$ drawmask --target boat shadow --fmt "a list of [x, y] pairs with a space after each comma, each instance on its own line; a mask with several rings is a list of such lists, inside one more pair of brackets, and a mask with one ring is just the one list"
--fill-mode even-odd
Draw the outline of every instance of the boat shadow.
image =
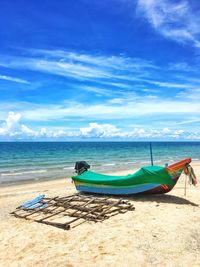
[[[198, 207], [200, 205], [184, 198], [172, 195], [164, 194], [159, 194], [151, 195], [145, 194], [139, 193], [141, 194], [131, 195], [133, 196], [121, 195], [117, 195], [119, 196], [113, 195], [109, 195], [110, 198], [120, 199], [124, 200], [128, 200], [138, 202], [151, 202], [164, 203], [168, 203], [182, 205], [189, 205]], [[84, 193], [82, 192], [81, 194], [90, 196], [91, 197], [99, 197], [99, 198], [107, 196], [108, 198], [108, 195], [99, 194], [93, 193], [94, 194], [88, 193]]]
[[165, 195], [161, 194], [153, 195], [137, 194], [139, 195], [131, 196], [126, 196], [125, 198], [133, 201], [140, 202], [144, 201], [153, 202], [153, 201], [159, 203], [169, 203], [173, 204], [184, 205], [199, 206], [199, 204], [195, 203], [184, 198], [172, 195]]

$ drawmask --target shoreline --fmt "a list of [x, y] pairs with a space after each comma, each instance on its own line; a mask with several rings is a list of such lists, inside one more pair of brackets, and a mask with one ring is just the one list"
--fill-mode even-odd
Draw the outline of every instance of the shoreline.
[[[49, 189], [50, 185], [55, 186], [64, 185], [66, 188], [66, 184], [68, 186], [74, 185], [73, 184], [71, 181], [71, 177], [66, 177], [64, 178], [57, 178], [46, 180], [32, 180], [28, 181], [28, 179], [26, 183], [11, 184], [7, 185], [6, 184], [0, 188], [0, 198], [4, 197], [5, 195], [9, 195], [10, 193], [19, 191], [22, 192], [21, 190], [24, 189], [25, 191], [33, 188], [37, 192], [39, 192], [38, 188], [44, 188], [45, 191], [45, 186]], [[130, 173], [130, 170], [124, 170], [126, 171], [108, 172], [105, 174], [112, 175], [126, 175]], [[76, 192], [75, 185], [74, 187], [74, 188]], [[137, 170], [133, 170], [133, 172], [135, 171]]]
[[[66, 177], [57, 177], [39, 178], [19, 180], [4, 182], [0, 182], [0, 184], [2, 188], [8, 187], [12, 187], [20, 185], [32, 184], [39, 183], [47, 182], [56, 181], [67, 179], [71, 179], [71, 176], [69, 175], [64, 176]], [[136, 168], [132, 169], [127, 169], [112, 171], [108, 171], [104, 172], [104, 174], [111, 175], [125, 175], [131, 173], [132, 173], [138, 170], [140, 168]], [[72, 174], [75, 175], [75, 173]], [[199, 163], [200, 165], [200, 162]]]
[[33, 179], [21, 180], [10, 182], [6, 182], [0, 183], [1, 187], [4, 188], [8, 187], [8, 188], [22, 185], [37, 184], [48, 182], [61, 180], [68, 179], [72, 179], [69, 177], [65, 177], [59, 178], [61, 177], [56, 178], [57, 177], [53, 178], [45, 178], [37, 179], [39, 178]]
[[[1, 188], [8, 188], [22, 185], [37, 184], [54, 181], [57, 181], [67, 179], [71, 179], [71, 175], [75, 175], [75, 171], [73, 174], [66, 174], [66, 176], [60, 177], [50, 177], [40, 178], [28, 179], [11, 181], [5, 182], [7, 181], [0, 182]], [[105, 172], [96, 171], [94, 172], [101, 173], [108, 175], [125, 175], [136, 172], [139, 169], [143, 167], [144, 166], [133, 166], [133, 168], [110, 170], [105, 171]], [[200, 177], [200, 171], [197, 169], [200, 169], [200, 160], [192, 160], [191, 165], [193, 168], [198, 177]], [[159, 166], [162, 164], [159, 164], [155, 166]], [[196, 168], [196, 172], [195, 170]], [[0, 191], [1, 193], [1, 189]]]

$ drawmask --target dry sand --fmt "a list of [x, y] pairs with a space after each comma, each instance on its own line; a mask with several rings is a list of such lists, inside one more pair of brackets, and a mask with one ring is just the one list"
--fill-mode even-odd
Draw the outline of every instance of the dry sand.
[[[76, 192], [73, 185], [69, 179], [6, 187], [0, 189], [0, 214], [1, 218], [0, 225], [0, 266], [4, 267], [21, 266], [25, 267], [34, 266], [48, 266], [52, 267], [57, 266], [84, 266], [138, 266], [176, 266], [200, 266], [200, 186], [194, 187], [187, 185], [187, 195], [184, 197], [184, 175], [182, 175], [176, 186], [170, 193], [163, 195], [128, 197], [135, 207], [135, 211], [129, 211], [125, 214], [121, 214], [110, 218], [102, 223], [97, 223], [87, 222], [67, 231], [53, 227], [12, 217], [9, 213], [24, 201], [34, 198], [40, 193], [44, 193], [48, 196], [65, 196], [70, 194]], [[200, 177], [200, 164], [196, 162], [193, 166], [198, 177]]]

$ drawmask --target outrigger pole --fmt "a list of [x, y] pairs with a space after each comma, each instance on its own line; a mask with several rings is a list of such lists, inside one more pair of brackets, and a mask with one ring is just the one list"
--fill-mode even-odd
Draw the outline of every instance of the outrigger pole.
[[152, 143], [150, 141], [150, 149], [151, 163], [152, 167], [153, 165], [153, 160], [152, 147]]

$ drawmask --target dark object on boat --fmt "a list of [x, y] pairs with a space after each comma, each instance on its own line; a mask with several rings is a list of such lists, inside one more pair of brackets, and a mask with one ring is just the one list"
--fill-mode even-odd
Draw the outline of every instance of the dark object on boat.
[[73, 228], [86, 221], [101, 222], [115, 215], [127, 212], [128, 210], [131, 211], [135, 210], [134, 205], [128, 201], [125, 201], [119, 198], [103, 197], [99, 197], [92, 195], [74, 194], [69, 196], [63, 197], [59, 197], [49, 198], [42, 195], [32, 200], [30, 200], [20, 206], [13, 212], [11, 214], [18, 218], [21, 218], [53, 226], [67, 230]]
[[75, 165], [76, 174], [77, 172], [79, 176], [80, 173], [81, 174], [86, 171], [90, 168], [90, 165], [85, 161], [77, 161]]

